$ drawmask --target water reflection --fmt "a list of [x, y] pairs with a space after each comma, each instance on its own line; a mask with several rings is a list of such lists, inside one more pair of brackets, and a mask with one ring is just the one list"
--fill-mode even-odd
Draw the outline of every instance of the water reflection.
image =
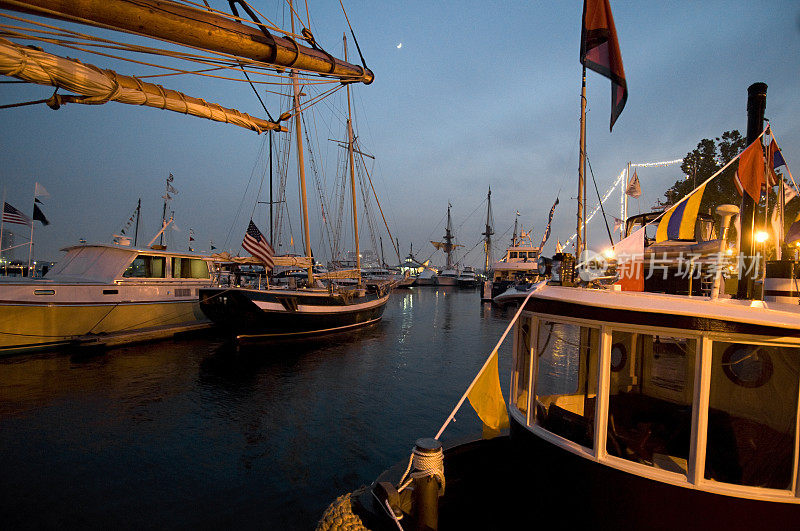
[[[236, 347], [216, 336], [127, 347], [102, 353], [66, 352], [2, 359], [0, 365], [0, 465], [5, 478], [0, 483], [0, 518], [6, 527], [265, 527], [275, 529], [311, 529], [326, 506], [336, 497], [374, 479], [384, 469], [406, 457], [416, 438], [434, 435], [502, 333], [511, 314], [481, 304], [478, 292], [426, 288], [397, 292], [390, 298], [382, 321], [373, 326], [316, 341], [294, 341]], [[445, 441], [480, 434], [478, 418], [466, 407], [445, 434]], [[501, 383], [506, 390], [510, 361], [510, 346], [500, 353]]]

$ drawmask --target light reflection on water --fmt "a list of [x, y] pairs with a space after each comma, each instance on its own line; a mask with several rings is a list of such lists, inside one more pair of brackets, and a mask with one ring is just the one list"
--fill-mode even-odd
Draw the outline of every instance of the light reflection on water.
[[[406, 457], [416, 439], [435, 434], [500, 336], [513, 312], [481, 304], [478, 291], [429, 287], [396, 292], [390, 299], [382, 322], [369, 328], [323, 340], [256, 345], [238, 351], [219, 338], [211, 337], [120, 348], [101, 355], [66, 352], [0, 359], [0, 519], [4, 528], [71, 527], [252, 527], [298, 529], [312, 528], [326, 506], [337, 497], [373, 480], [380, 472]], [[480, 422], [467, 405], [444, 434], [445, 441], [480, 435]], [[511, 348], [508, 340], [500, 361], [501, 386], [507, 390]]]

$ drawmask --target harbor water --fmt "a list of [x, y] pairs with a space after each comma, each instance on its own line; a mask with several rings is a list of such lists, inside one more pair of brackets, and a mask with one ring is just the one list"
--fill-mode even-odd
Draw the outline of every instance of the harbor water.
[[[416, 438], [434, 436], [488, 356], [515, 311], [481, 303], [478, 290], [422, 287], [396, 291], [390, 298], [382, 322], [365, 329], [320, 340], [254, 345], [238, 349], [214, 332], [198, 337], [124, 347], [103, 352], [78, 350], [23, 355], [0, 359], [0, 520], [4, 529], [80, 529], [204, 528], [313, 529], [326, 507], [337, 497], [371, 482], [385, 469], [408, 458]], [[442, 437], [445, 444], [480, 437], [481, 424], [467, 402]], [[511, 346], [510, 335], [500, 355], [501, 387], [507, 393]]]

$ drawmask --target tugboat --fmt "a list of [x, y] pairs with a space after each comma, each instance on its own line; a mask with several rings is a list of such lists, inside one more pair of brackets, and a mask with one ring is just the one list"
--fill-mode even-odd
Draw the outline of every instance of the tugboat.
[[[519, 308], [505, 333], [513, 329], [513, 356], [508, 400], [508, 434], [443, 449], [439, 438], [456, 411], [433, 439], [418, 439], [410, 460], [388, 470], [369, 487], [346, 498], [352, 512], [371, 528], [410, 529], [512, 528], [533, 518], [556, 521], [567, 530], [592, 526], [613, 529], [789, 529], [800, 523], [800, 428], [800, 293], [792, 286], [800, 274], [797, 260], [767, 262], [764, 298], [757, 297], [755, 286], [762, 274], [753, 236], [754, 217], [765, 166], [761, 142], [767, 86], [758, 82], [748, 89], [748, 148], [665, 213], [659, 224], [686, 207], [694, 194], [740, 157], [738, 176], [754, 186], [745, 189], [740, 206], [718, 205], [720, 234], [715, 243], [722, 252], [732, 216], [741, 215], [740, 264], [735, 290], [723, 289], [724, 253], [720, 252], [711, 290], [705, 295], [646, 292], [642, 282], [644, 269], [622, 259], [615, 270], [620, 280], [610, 285], [577, 277], [573, 260], [553, 259], [549, 279], [518, 295]], [[475, 390], [497, 388], [497, 351], [505, 334], [456, 408], [468, 397], [488, 429], [498, 431], [505, 426], [506, 404], [500, 400], [477, 400]], [[643, 231], [629, 236], [640, 243], [632, 258], [644, 256]]]

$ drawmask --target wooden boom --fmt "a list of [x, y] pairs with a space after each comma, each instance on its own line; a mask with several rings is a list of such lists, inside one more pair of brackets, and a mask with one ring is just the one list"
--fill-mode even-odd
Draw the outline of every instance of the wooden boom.
[[232, 55], [270, 64], [280, 68], [292, 68], [336, 77], [345, 82], [362, 82], [368, 85], [375, 79], [371, 70], [339, 60], [321, 50], [300, 45], [294, 39], [272, 35], [213, 13], [167, 0], [138, 0], [134, 2], [119, 0], [0, 0], [0, 8], [51, 18], [142, 35], [185, 46]]

